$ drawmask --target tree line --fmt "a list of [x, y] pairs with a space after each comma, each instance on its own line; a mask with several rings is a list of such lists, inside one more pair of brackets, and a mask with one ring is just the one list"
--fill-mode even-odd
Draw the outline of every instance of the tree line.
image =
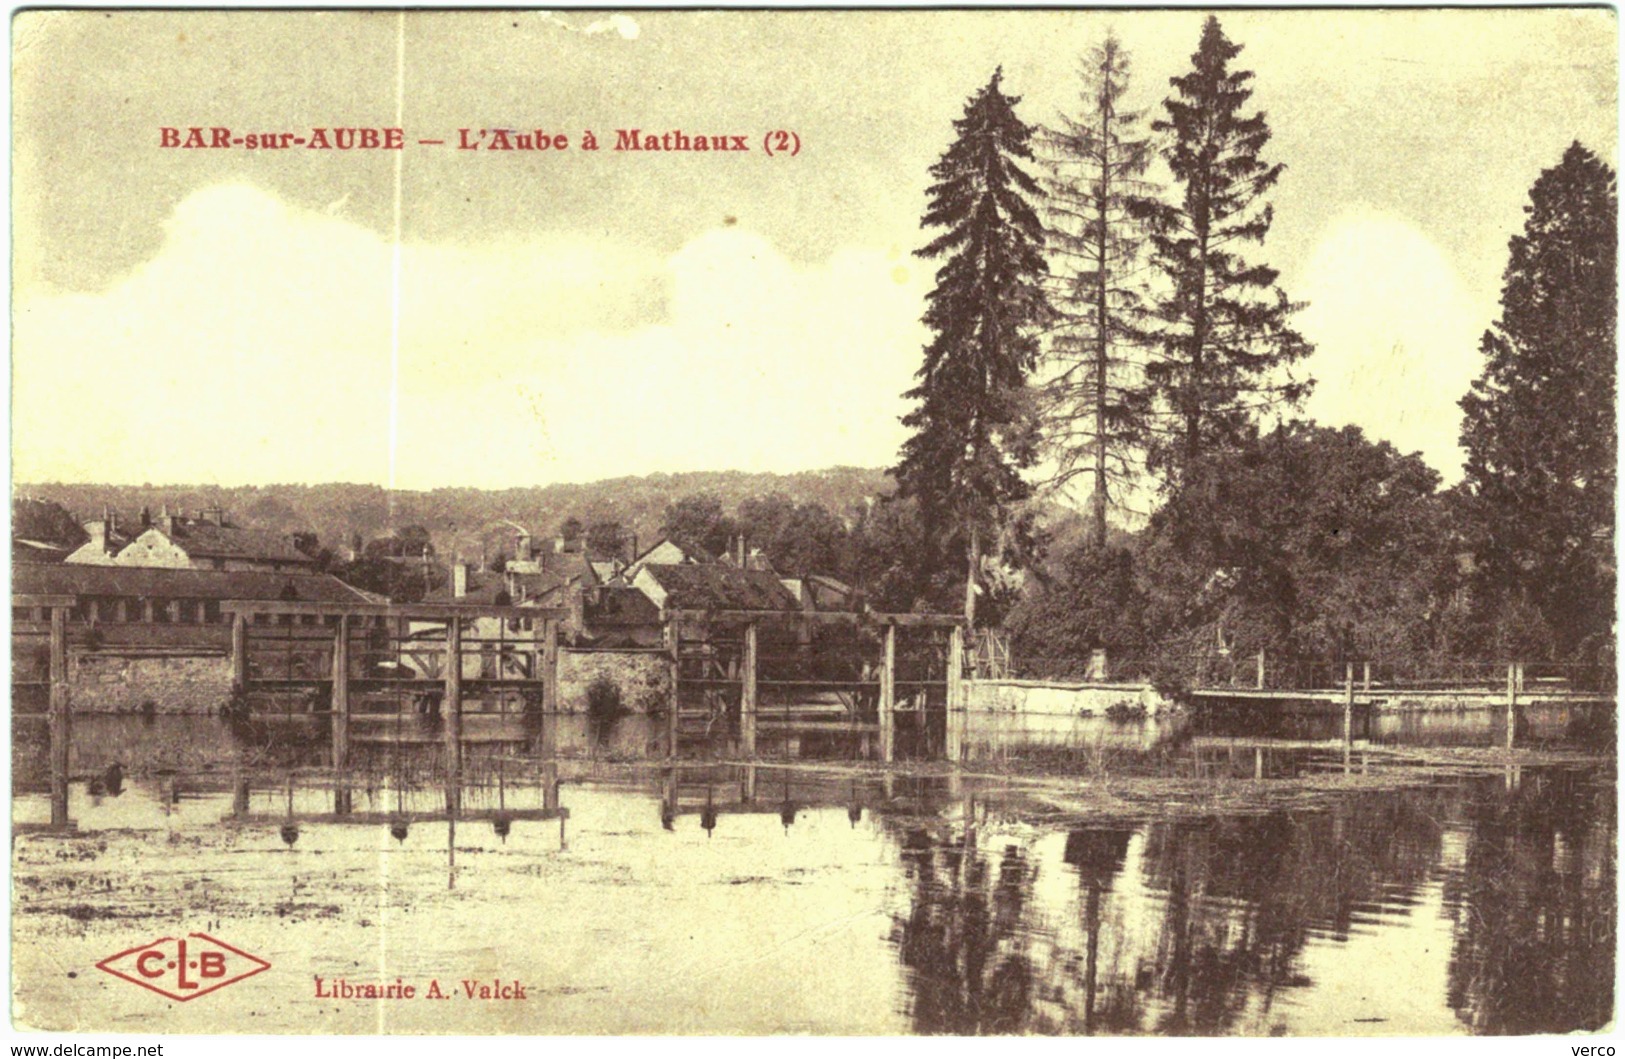
[[[1185, 74], [1174, 77], [1155, 117], [1128, 107], [1130, 60], [1110, 34], [1083, 59], [1079, 108], [1046, 128], [1023, 121], [998, 69], [967, 101], [948, 147], [931, 169], [921, 256], [939, 264], [923, 319], [930, 334], [904, 423], [912, 429], [894, 470], [899, 493], [931, 527], [937, 558], [955, 555], [967, 622], [1005, 625], [1020, 655], [1077, 660], [1104, 646], [1167, 669], [1194, 655], [1267, 650], [1329, 658], [1488, 656], [1590, 661], [1612, 656], [1616, 190], [1613, 170], [1577, 142], [1532, 187], [1524, 232], [1511, 240], [1499, 317], [1483, 336], [1484, 372], [1462, 400], [1466, 478], [1448, 491], [1424, 462], [1350, 427], [1331, 429], [1296, 416], [1312, 384], [1300, 371], [1313, 346], [1293, 327], [1296, 305], [1263, 255], [1274, 216], [1269, 199], [1285, 168], [1271, 158], [1268, 116], [1250, 105], [1254, 75], [1237, 64], [1243, 49], [1209, 16]], [[1083, 523], [1037, 519], [1077, 482], [1091, 487]], [[1141, 529], [1114, 533], [1107, 514], [1135, 499], [1151, 509]], [[1002, 591], [1016, 569], [1026, 582], [1019, 593]]]

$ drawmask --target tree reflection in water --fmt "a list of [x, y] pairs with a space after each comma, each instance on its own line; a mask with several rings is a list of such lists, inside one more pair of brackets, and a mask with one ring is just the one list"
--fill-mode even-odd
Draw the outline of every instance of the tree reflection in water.
[[[1615, 917], [1612, 776], [1599, 783], [1575, 772], [1530, 773], [1515, 785], [1487, 776], [1408, 790], [1349, 792], [1328, 808], [1114, 827], [1073, 827], [1058, 857], [1047, 842], [991, 840], [974, 827], [914, 826], [897, 836], [909, 885], [910, 911], [896, 920], [892, 938], [908, 976], [914, 1029], [924, 1033], [1204, 1034], [1349, 1031], [1350, 1023], [1306, 1027], [1284, 996], [1316, 990], [1303, 954], [1310, 945], [1343, 949], [1353, 936], [1429, 927], [1441, 896], [1456, 937], [1448, 973], [1410, 979], [1375, 966], [1371, 1003], [1382, 1017], [1383, 996], [1433, 995], [1473, 1033], [1524, 1033], [1596, 1028], [1611, 1019]], [[1075, 885], [1034, 894], [1041, 871], [1075, 878]]]
[[1455, 944], [1449, 967], [1449, 1004], [1476, 1034], [1521, 1034], [1597, 1030], [1612, 1020], [1616, 917], [1615, 788], [1579, 772], [1523, 772], [1509, 772], [1505, 786], [1487, 785], [1476, 790], [1466, 809], [1472, 827], [1463, 869], [1446, 879], [1446, 901], [1455, 921]]
[[902, 838], [902, 859], [915, 893], [910, 914], [893, 930], [902, 963], [911, 973], [914, 1027], [918, 1032], [965, 1035], [1019, 1033], [1027, 1029], [1034, 975], [1023, 916], [1033, 877], [1026, 850], [1007, 844], [993, 868], [990, 855], [979, 848], [974, 826], [941, 843], [925, 828], [910, 829]]

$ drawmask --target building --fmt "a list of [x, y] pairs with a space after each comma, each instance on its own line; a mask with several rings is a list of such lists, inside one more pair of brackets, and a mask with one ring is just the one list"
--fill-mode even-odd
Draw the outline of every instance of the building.
[[81, 525], [91, 539], [70, 553], [61, 561], [78, 565], [113, 565], [119, 552], [130, 543], [130, 538], [121, 531], [116, 513], [104, 510], [102, 518], [84, 521]]
[[638, 568], [631, 583], [663, 611], [692, 610], [799, 611], [801, 602], [769, 571], [748, 570], [718, 563], [663, 564], [646, 563]]
[[291, 536], [268, 531], [243, 529], [229, 524], [218, 506], [204, 511], [199, 517], [171, 516], [165, 510], [148, 527], [117, 553], [113, 563], [123, 566], [266, 573], [315, 571], [316, 559], [296, 548]]
[[[167, 627], [179, 630], [181, 635], [169, 638], [180, 644], [187, 642], [186, 629], [227, 624], [221, 605], [226, 600], [270, 600], [342, 603], [379, 602], [381, 598], [349, 585], [328, 574], [301, 572], [277, 574], [255, 571], [221, 571], [62, 563], [14, 567], [11, 590], [17, 595], [74, 596], [77, 602], [69, 617], [69, 625], [84, 625], [101, 630], [104, 642], [125, 626]], [[14, 608], [13, 621], [47, 620], [43, 615], [17, 614]]]
[[811, 612], [849, 611], [853, 609], [856, 601], [854, 589], [835, 578], [817, 574], [799, 578], [780, 578], [784, 587], [798, 599], [802, 610]]

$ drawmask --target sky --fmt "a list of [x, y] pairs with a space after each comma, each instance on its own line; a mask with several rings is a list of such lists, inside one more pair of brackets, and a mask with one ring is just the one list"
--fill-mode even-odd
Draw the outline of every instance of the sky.
[[[780, 471], [894, 463], [926, 334], [919, 320], [935, 266], [917, 257], [929, 166], [947, 145], [965, 101], [999, 65], [1028, 123], [1079, 110], [1079, 58], [1111, 27], [1134, 57], [1130, 104], [1154, 113], [1196, 46], [1204, 11], [1020, 12], [27, 12], [13, 22], [13, 480], [246, 484], [353, 481], [407, 488], [520, 486], [684, 470]], [[1264, 157], [1288, 167], [1272, 197], [1276, 223], [1258, 258], [1276, 266], [1316, 352], [1304, 367], [1319, 383], [1302, 412], [1330, 425], [1351, 423], [1459, 479], [1459, 400], [1479, 370], [1478, 338], [1495, 317], [1508, 238], [1520, 229], [1529, 186], [1577, 139], [1617, 166], [1616, 26], [1609, 10], [1221, 11], [1274, 133]], [[161, 148], [161, 127], [309, 134], [314, 127], [404, 127], [402, 152]], [[612, 150], [618, 128], [746, 136], [749, 153], [663, 154]], [[570, 137], [565, 152], [458, 151], [458, 129], [538, 129]], [[800, 152], [767, 156], [764, 134], [795, 132]], [[579, 149], [590, 128], [604, 149]]]

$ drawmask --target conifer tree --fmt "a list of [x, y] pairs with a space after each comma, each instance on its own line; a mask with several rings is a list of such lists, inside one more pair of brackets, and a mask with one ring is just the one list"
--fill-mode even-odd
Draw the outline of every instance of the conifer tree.
[[1289, 324], [1295, 307], [1276, 284], [1278, 271], [1247, 259], [1246, 245], [1263, 243], [1274, 215], [1266, 197], [1284, 169], [1259, 157], [1272, 135], [1263, 112], [1244, 114], [1253, 74], [1229, 67], [1243, 49], [1226, 38], [1216, 17], [1208, 16], [1190, 72], [1170, 80], [1174, 91], [1164, 102], [1166, 117], [1153, 123], [1153, 130], [1171, 138], [1163, 154], [1173, 177], [1177, 203], [1142, 201], [1136, 210], [1152, 224], [1153, 259], [1166, 284], [1154, 309], [1159, 348], [1147, 367], [1147, 377], [1161, 401], [1166, 422], [1153, 449], [1154, 464], [1175, 483], [1204, 451], [1236, 442], [1259, 408], [1299, 401], [1310, 385], [1289, 376], [1290, 367], [1313, 349]]
[[1497, 609], [1533, 607], [1543, 620], [1555, 648], [1566, 656], [1607, 639], [1614, 611], [1613, 537], [1617, 447], [1616, 427], [1617, 193], [1615, 172], [1590, 151], [1574, 142], [1556, 166], [1543, 172], [1532, 187], [1523, 234], [1511, 238], [1499, 319], [1481, 339], [1485, 368], [1461, 403], [1465, 414], [1461, 441], [1468, 454], [1464, 479], [1474, 497], [1488, 547], [1481, 557], [1488, 592], [1482, 602]]
[[1027, 383], [1039, 351], [1038, 331], [1046, 324], [1049, 310], [1044, 288], [1043, 225], [1029, 200], [1042, 192], [1020, 163], [1032, 161], [1032, 129], [1014, 114], [1019, 98], [1003, 93], [1001, 69], [967, 103], [962, 117], [954, 122], [956, 138], [930, 170], [933, 179], [922, 228], [943, 230], [917, 256], [942, 260], [923, 320], [932, 336], [908, 398], [919, 403], [902, 421], [915, 432], [904, 443], [896, 473], [901, 497], [916, 497], [928, 525], [957, 533], [963, 541], [967, 566], [966, 622], [974, 623], [978, 575], [985, 545], [1003, 525], [1010, 505], [1030, 495], [1021, 472], [1035, 462], [1036, 448]]
[[1056, 323], [1045, 354], [1049, 366], [1040, 401], [1045, 449], [1054, 469], [1050, 484], [1063, 487], [1080, 475], [1093, 475], [1090, 539], [1096, 548], [1106, 545], [1108, 504], [1117, 483], [1131, 476], [1143, 442], [1148, 399], [1143, 372], [1145, 332], [1145, 230], [1130, 208], [1153, 193], [1153, 186], [1144, 176], [1152, 156], [1151, 140], [1142, 131], [1143, 113], [1123, 107], [1130, 71], [1129, 56], [1115, 35], [1110, 33], [1082, 62], [1082, 117], [1065, 116], [1042, 137], [1045, 150], [1048, 232]]

